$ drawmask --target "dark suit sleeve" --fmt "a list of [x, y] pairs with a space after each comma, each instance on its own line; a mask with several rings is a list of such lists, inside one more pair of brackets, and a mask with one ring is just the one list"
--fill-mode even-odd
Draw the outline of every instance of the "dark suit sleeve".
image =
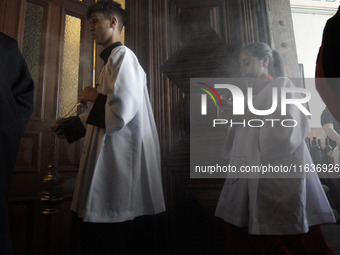
[[328, 83], [332, 89], [336, 94], [336, 95], [340, 96], [340, 68], [339, 70], [340, 62], [340, 35], [339, 37], [340, 31], [340, 13], [338, 13], [330, 19], [326, 24], [324, 32], [323, 49], [323, 67], [325, 75], [328, 79]]
[[0, 104], [0, 163], [2, 170], [0, 173], [0, 190], [8, 190], [22, 134], [31, 115], [33, 110], [33, 102], [34, 84], [22, 55], [19, 50], [15, 40], [2, 33], [0, 33]]
[[24, 59], [16, 45], [12, 58], [14, 63], [10, 74], [11, 80], [11, 84], [12, 95], [15, 101], [16, 105], [15, 113], [17, 122], [18, 128], [20, 128], [20, 133], [23, 133], [27, 123], [33, 111], [33, 103], [34, 83], [32, 79]]

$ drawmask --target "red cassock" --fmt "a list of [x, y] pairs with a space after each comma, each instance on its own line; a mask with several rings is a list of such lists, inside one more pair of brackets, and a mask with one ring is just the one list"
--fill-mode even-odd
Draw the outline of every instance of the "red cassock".
[[247, 228], [240, 228], [226, 223], [225, 226], [226, 239], [225, 246], [225, 254], [232, 255], [302, 255], [302, 254], [306, 255], [311, 254], [334, 255], [334, 253], [323, 237], [320, 226], [319, 225], [310, 227], [308, 233], [291, 235], [250, 235]]

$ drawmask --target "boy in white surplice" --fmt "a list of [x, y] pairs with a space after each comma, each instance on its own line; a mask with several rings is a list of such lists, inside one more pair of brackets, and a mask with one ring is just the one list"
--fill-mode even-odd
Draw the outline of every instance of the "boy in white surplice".
[[[263, 178], [263, 176], [256, 176], [252, 178], [227, 178], [219, 199], [215, 214], [224, 220], [226, 233], [226, 254], [260, 254], [264, 255], [281, 254], [333, 254], [322, 235], [319, 224], [334, 222], [335, 218], [328, 202], [317, 175], [315, 172], [306, 172], [288, 177], [283, 175], [278, 178]], [[303, 166], [312, 164], [311, 156], [305, 143], [305, 139], [310, 133], [308, 118], [297, 107], [290, 106], [284, 118], [296, 120], [299, 125], [292, 127], [277, 126], [273, 127], [268, 123], [260, 127], [233, 127], [233, 137], [228, 137], [230, 148], [223, 151], [230, 159], [230, 164], [235, 166], [239, 169], [243, 166], [278, 166], [282, 165]], [[272, 103], [272, 88], [291, 88], [295, 87], [289, 79], [284, 77], [279, 55], [264, 43], [256, 43], [247, 46], [241, 50], [239, 57], [242, 76], [247, 79], [254, 92], [253, 97], [254, 109], [269, 109]], [[280, 113], [275, 112], [268, 119], [281, 119]], [[300, 96], [297, 92], [296, 97]]]
[[[161, 176], [159, 140], [146, 84], [146, 75], [133, 52], [120, 43], [120, 34], [125, 21], [126, 11], [122, 9], [121, 5], [109, 0], [103, 0], [88, 7], [87, 16], [90, 23], [90, 29], [93, 37], [99, 45], [103, 45], [104, 49], [100, 55], [105, 64], [99, 75], [97, 88], [88, 87], [79, 95], [79, 100], [83, 102], [94, 102], [88, 114], [82, 114], [68, 126], [56, 124], [51, 128], [56, 132], [64, 134], [69, 141], [73, 141], [76, 135], [83, 132], [73, 132], [72, 126], [80, 127], [85, 135], [79, 170], [71, 209], [85, 222], [98, 223], [111, 223], [128, 222], [139, 216], [157, 214], [165, 210]], [[144, 231], [153, 228], [146, 225]], [[101, 254], [97, 249], [95, 254]], [[115, 239], [112, 235], [111, 240]]]

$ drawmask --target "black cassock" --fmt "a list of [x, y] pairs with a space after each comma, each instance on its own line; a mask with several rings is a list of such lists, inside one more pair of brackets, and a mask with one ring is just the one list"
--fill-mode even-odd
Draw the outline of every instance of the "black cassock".
[[19, 50], [15, 40], [0, 32], [0, 254], [4, 255], [11, 254], [11, 247], [9, 234], [8, 215], [8, 196], [11, 180], [21, 136], [32, 113], [33, 107], [33, 101], [34, 83], [31, 77], [25, 62]]

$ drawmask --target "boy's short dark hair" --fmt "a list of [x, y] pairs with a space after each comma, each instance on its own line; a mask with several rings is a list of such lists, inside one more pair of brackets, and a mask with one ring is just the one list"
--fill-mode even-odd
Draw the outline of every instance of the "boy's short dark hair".
[[90, 19], [91, 15], [95, 12], [98, 12], [103, 13], [105, 18], [108, 19], [112, 16], [115, 16], [119, 21], [119, 30], [121, 31], [124, 25], [126, 24], [127, 12], [126, 10], [122, 9], [121, 4], [115, 2], [111, 0], [101, 0], [96, 3], [93, 4], [88, 7], [86, 15], [87, 19]]

